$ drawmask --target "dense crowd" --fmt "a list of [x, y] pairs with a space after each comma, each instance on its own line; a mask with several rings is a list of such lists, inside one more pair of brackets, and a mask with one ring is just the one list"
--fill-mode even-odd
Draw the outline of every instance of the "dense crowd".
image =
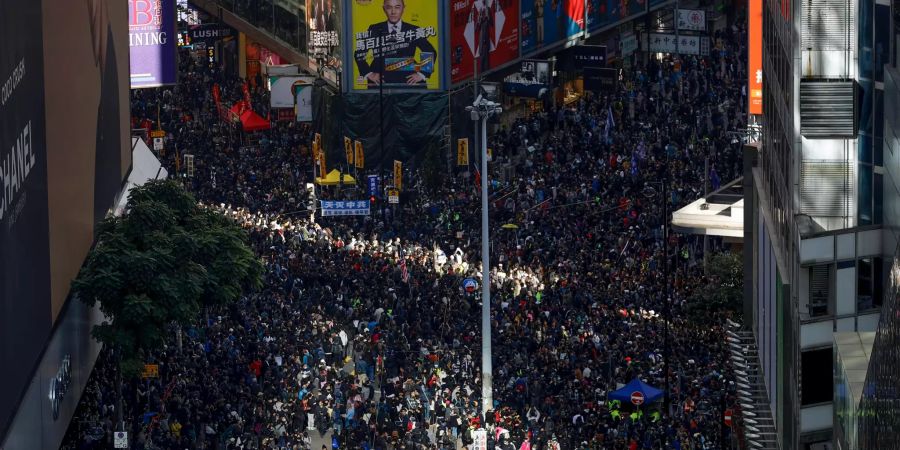
[[[132, 91], [132, 113], [137, 127], [161, 108], [162, 125], [172, 137], [163, 162], [176, 175], [175, 155], [194, 154], [195, 176], [183, 180], [202, 203], [237, 219], [249, 233], [251, 245], [266, 264], [265, 287], [186, 330], [183, 337], [145, 359], [160, 366], [160, 377], [127, 384], [124, 411], [134, 448], [211, 449], [310, 449], [316, 437], [331, 435], [333, 448], [455, 448], [473, 443], [473, 429], [487, 427], [496, 446], [504, 449], [690, 449], [717, 448], [727, 432], [720, 427], [723, 407], [731, 402], [720, 313], [698, 318], [685, 313], [685, 301], [703, 280], [699, 240], [673, 233], [663, 241], [663, 200], [671, 211], [701, 196], [706, 174], [714, 186], [740, 175], [740, 144], [731, 132], [744, 127], [745, 31], [740, 24], [717, 33], [724, 47], [708, 57], [654, 60], [624, 72], [617, 93], [584, 96], [575, 103], [534, 114], [492, 133], [491, 217], [494, 404], [490, 414], [481, 415], [480, 291], [468, 292], [461, 282], [468, 277], [480, 281], [480, 194], [471, 171], [451, 173], [435, 190], [413, 173], [399, 211], [380, 210], [367, 217], [310, 218], [304, 184], [311, 181], [311, 128], [297, 123], [275, 123], [272, 130], [248, 136], [219, 121], [210, 89], [217, 82], [225, 99], [242, 99], [241, 84], [182, 57], [178, 87]], [[67, 441], [71, 448], [107, 448], [115, 414], [114, 370], [104, 353], [93, 374]], [[637, 377], [660, 389], [664, 388], [664, 310], [671, 297], [670, 411], [662, 411], [660, 401], [639, 410], [607, 400], [606, 394]], [[267, 102], [264, 87], [251, 89], [252, 102], [261, 110]], [[327, 187], [320, 195], [338, 198], [349, 194]], [[671, 270], [669, 287], [661, 273], [665, 257]], [[703, 174], [707, 156], [711, 173]]]

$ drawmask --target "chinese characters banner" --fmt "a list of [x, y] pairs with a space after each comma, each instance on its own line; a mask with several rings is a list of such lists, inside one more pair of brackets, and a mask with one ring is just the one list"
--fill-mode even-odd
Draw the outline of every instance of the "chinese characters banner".
[[308, 52], [311, 57], [319, 57], [324, 59], [325, 66], [339, 70], [342, 64], [340, 36], [341, 32], [341, 0], [309, 0], [306, 10], [307, 14], [308, 36]]
[[748, 79], [749, 101], [749, 113], [755, 115], [763, 114], [762, 105], [762, 31], [762, 0], [749, 0], [748, 35]]
[[478, 72], [482, 73], [517, 58], [519, 54], [519, 0], [453, 0], [451, 4], [450, 18], [451, 30], [451, 83], [458, 83], [473, 76], [475, 60], [479, 63]]
[[378, 89], [382, 83], [384, 87], [436, 90], [440, 88], [440, 72], [438, 62], [439, 30], [438, 2], [431, 0], [352, 0], [351, 16], [354, 57], [352, 76], [352, 89], [357, 90]]

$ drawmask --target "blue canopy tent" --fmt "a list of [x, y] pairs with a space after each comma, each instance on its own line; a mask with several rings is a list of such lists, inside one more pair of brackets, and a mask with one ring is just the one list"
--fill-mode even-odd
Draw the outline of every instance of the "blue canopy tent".
[[633, 404], [632, 400], [633, 396], [638, 397], [633, 394], [638, 392], [643, 396], [643, 404], [648, 404], [657, 400], [663, 396], [663, 391], [653, 387], [645, 383], [638, 378], [636, 378], [623, 387], [619, 389], [609, 393], [609, 400], [617, 400], [624, 404]]

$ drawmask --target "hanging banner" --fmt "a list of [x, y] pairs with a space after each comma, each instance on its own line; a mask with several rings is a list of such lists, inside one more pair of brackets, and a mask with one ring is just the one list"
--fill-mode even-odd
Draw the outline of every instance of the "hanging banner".
[[521, 7], [521, 46], [523, 55], [532, 53], [540, 48], [563, 41], [566, 35], [567, 25], [566, 20], [567, 12], [565, 6], [566, 0], [522, 0]]
[[313, 82], [308, 80], [306, 81], [298, 80], [293, 83], [293, 88], [294, 92], [296, 121], [301, 122], [313, 122], [312, 91], [313, 93]]
[[678, 9], [678, 14], [677, 27], [679, 30], [700, 31], [706, 31], [706, 11], [704, 10]]
[[344, 136], [344, 145], [346, 157], [347, 166], [351, 166], [355, 164], [354, 156], [352, 140], [348, 137]]
[[394, 179], [394, 187], [398, 190], [402, 190], [402, 162], [395, 160], [393, 165]]
[[368, 175], [367, 178], [368, 194], [370, 197], [374, 197], [378, 196], [378, 192], [379, 178], [377, 175]]
[[459, 83], [473, 76], [476, 61], [478, 65], [478, 72], [483, 73], [519, 57], [519, 0], [455, 0], [452, 2], [450, 23], [451, 31], [451, 83]]
[[318, 150], [318, 161], [320, 172], [320, 177], [325, 177], [327, 173], [326, 166], [325, 153], [320, 147]]
[[357, 140], [355, 143], [355, 165], [357, 169], [363, 169], [365, 160], [363, 148], [363, 145], [361, 141]]
[[458, 139], [457, 152], [457, 166], [468, 166], [469, 162], [469, 138], [462, 138]]
[[177, 84], [176, 52], [177, 39], [175, 25], [176, 15], [175, 0], [134, 0], [128, 2], [130, 65], [130, 84], [132, 89]]
[[295, 108], [295, 87], [300, 86], [307, 86], [311, 87], [315, 81], [315, 77], [305, 76], [269, 76], [270, 98], [270, 106], [273, 108]]
[[351, 0], [351, 16], [354, 56], [355, 63], [352, 72], [353, 90], [377, 89], [381, 83], [386, 87], [436, 90], [440, 88], [440, 70], [438, 64], [440, 33], [438, 9], [439, 2], [431, 0]]
[[340, 61], [340, 29], [341, 17], [340, 10], [342, 1], [338, 0], [309, 0], [306, 8], [308, 29], [308, 55], [335, 59], [329, 63], [336, 62], [339, 69]]
[[658, 53], [664, 53], [707, 56], [709, 53], [709, 38], [706, 36], [688, 36], [684, 35], [678, 36], [674, 34], [662, 33], [649, 33], [649, 36], [644, 33], [645, 47], [648, 51]]
[[332, 201], [320, 200], [320, 208], [322, 217], [337, 216], [364, 216], [370, 214], [370, 201], [366, 200]]
[[762, 102], [762, 91], [763, 87], [762, 82], [763, 75], [762, 66], [762, 16], [763, 0], [749, 0], [748, 25], [748, 69], [749, 113], [753, 115], [759, 115], [763, 114]]

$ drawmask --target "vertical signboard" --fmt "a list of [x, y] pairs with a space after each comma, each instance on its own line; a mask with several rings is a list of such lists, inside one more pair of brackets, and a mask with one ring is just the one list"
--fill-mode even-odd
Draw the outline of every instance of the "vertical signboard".
[[482, 73], [517, 58], [519, 54], [519, 0], [452, 0], [450, 8], [451, 56], [451, 82], [456, 84], [473, 76], [476, 60], [478, 64], [478, 72]]
[[551, 45], [563, 40], [566, 34], [567, 26], [566, 16], [567, 17], [566, 0], [522, 0], [521, 39], [522, 55], [531, 53], [545, 46]]
[[402, 183], [403, 185], [402, 176], [402, 162], [395, 160], [393, 164], [394, 182], [394, 187], [398, 190], [402, 190]]
[[437, 90], [440, 86], [439, 52], [440, 32], [438, 8], [439, 2], [432, 0], [351, 0], [351, 15], [354, 61], [352, 72], [352, 90], [378, 89], [383, 82], [383, 87]]
[[762, 68], [762, 14], [763, 0], [749, 0], [748, 23], [748, 69], [749, 113], [753, 115], [758, 115], [763, 113], [762, 104], [762, 91], [763, 87], [762, 82], [763, 75]]
[[129, 39], [130, 55], [130, 72], [131, 88], [142, 88], [176, 84], [176, 49], [177, 39], [175, 27], [175, 0], [128, 0]]
[[45, 140], [45, 101], [41, 2], [33, 0], [0, 0], [0, 367], [5, 367], [4, 380], [0, 385], [0, 437], [4, 433], [36, 361], [49, 335], [51, 323], [47, 173], [47, 148]]
[[586, 26], [588, 31], [594, 31], [623, 21], [628, 18], [644, 12], [645, 8], [646, 0], [587, 0], [587, 10], [585, 14]]
[[306, 9], [307, 15], [306, 19], [309, 32], [307, 38], [308, 53], [313, 60], [318, 59], [324, 66], [339, 72], [342, 65], [342, 48], [340, 40], [341, 32], [341, 19], [342, 15], [341, 6], [342, 0], [309, 0]]

